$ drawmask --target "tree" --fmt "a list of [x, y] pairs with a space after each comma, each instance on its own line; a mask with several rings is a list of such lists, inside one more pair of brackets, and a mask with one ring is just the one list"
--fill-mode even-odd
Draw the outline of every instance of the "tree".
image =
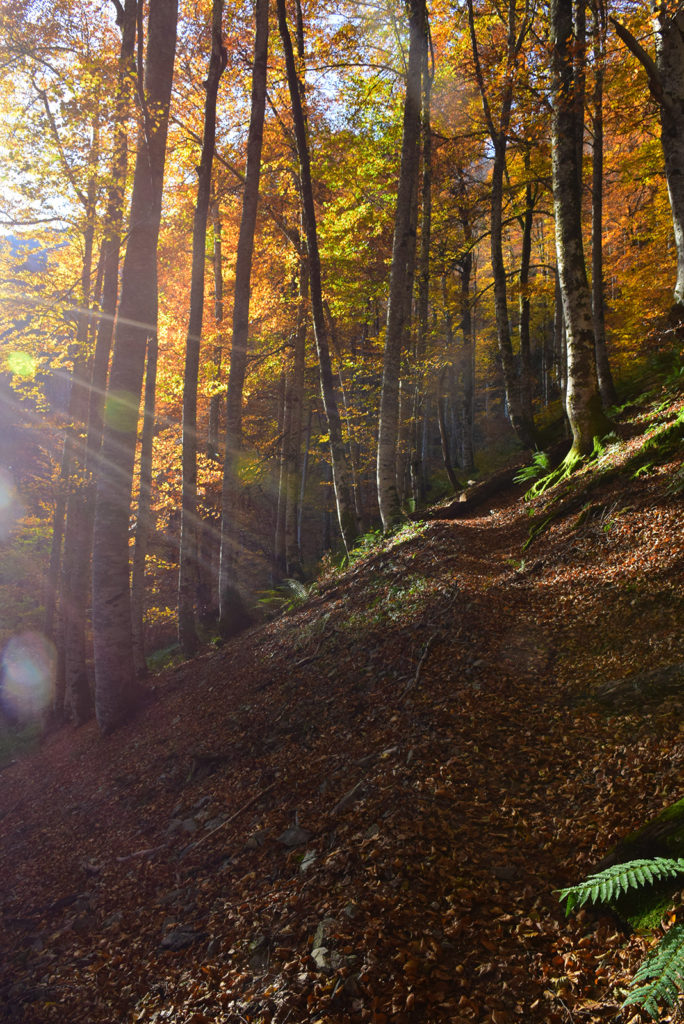
[[581, 183], [578, 171], [578, 135], [577, 95], [575, 89], [574, 47], [575, 31], [572, 0], [552, 0], [550, 9], [552, 57], [552, 169], [557, 258], [567, 338], [567, 382], [566, 409], [573, 437], [570, 458], [591, 454], [595, 437], [605, 435], [611, 427], [603, 412], [597, 379], [591, 301], [584, 255], [581, 215]]
[[160, 221], [169, 108], [176, 44], [177, 0], [150, 0], [144, 83], [141, 88], [142, 124], [138, 141], [128, 233], [114, 341], [113, 356], [105, 407], [105, 421], [101, 461], [106, 470], [98, 479], [94, 533], [93, 582], [93, 612], [96, 716], [103, 734], [110, 732], [134, 710], [138, 697], [131, 651], [131, 623], [129, 577], [129, 516], [140, 399], [147, 341], [157, 330], [157, 273], [156, 258]]
[[510, 421], [521, 442], [528, 447], [534, 446], [535, 436], [528, 376], [523, 372], [519, 381], [516, 371], [512, 345], [507, 292], [507, 278], [504, 258], [503, 231], [504, 178], [506, 170], [506, 154], [513, 107], [516, 68], [523, 45], [534, 19], [534, 4], [526, 0], [522, 16], [518, 21], [517, 0], [509, 0], [505, 21], [506, 38], [503, 79], [496, 118], [489, 98], [490, 90], [485, 79], [476, 30], [473, 0], [468, 0], [468, 20], [476, 77], [481, 96], [485, 120], [493, 151], [491, 182], [491, 219], [490, 242], [494, 292], [497, 338]]
[[414, 199], [418, 181], [421, 120], [421, 79], [427, 44], [427, 13], [424, 0], [408, 0], [407, 9], [409, 24], [409, 52], [407, 66], [399, 179], [395, 212], [394, 231], [387, 314], [377, 452], [377, 479], [378, 501], [383, 527], [386, 531], [400, 519], [401, 507], [396, 478], [396, 452], [399, 423], [399, 384], [401, 357], [406, 325], [410, 321], [413, 286], [413, 270], [415, 258], [417, 208]]
[[674, 312], [679, 320], [684, 316], [684, 11], [678, 0], [652, 0], [651, 5], [655, 43], [655, 61], [625, 26], [615, 18], [611, 20], [619, 37], [642, 64], [647, 74], [650, 91], [658, 105], [661, 125], [661, 139], [665, 161], [665, 170], [672, 213], [677, 259], [677, 276], [674, 292]]
[[234, 579], [236, 542], [234, 516], [239, 486], [238, 466], [242, 440], [242, 407], [249, 329], [250, 286], [260, 179], [265, 105], [266, 99], [269, 22], [269, 0], [255, 0], [255, 32], [250, 118], [247, 145], [247, 159], [237, 251], [232, 329], [231, 358], [226, 399], [226, 426], [222, 492], [222, 509], [219, 578], [219, 604], [220, 630], [223, 636], [229, 635], [239, 623], [234, 622], [235, 588]]
[[190, 306], [186, 344], [183, 402], [183, 475], [178, 604], [178, 632], [181, 649], [186, 656], [195, 654], [198, 643], [194, 616], [197, 551], [197, 393], [200, 349], [204, 304], [207, 220], [209, 212], [213, 160], [215, 147], [217, 95], [221, 76], [226, 65], [227, 54], [222, 41], [223, 0], [212, 0], [211, 49], [208, 74], [204, 86], [206, 90], [203, 145], [198, 173], [198, 186], [193, 228]]
[[340, 531], [346, 548], [350, 549], [359, 531], [353, 500], [351, 483], [343, 441], [339, 409], [335, 392], [322, 290], [321, 266], [306, 125], [300, 87], [287, 20], [285, 0], [278, 0], [277, 7], [279, 28], [284, 51], [287, 77], [299, 163], [301, 196], [308, 255], [310, 297], [319, 367], [321, 395], [327, 421], [334, 490]]

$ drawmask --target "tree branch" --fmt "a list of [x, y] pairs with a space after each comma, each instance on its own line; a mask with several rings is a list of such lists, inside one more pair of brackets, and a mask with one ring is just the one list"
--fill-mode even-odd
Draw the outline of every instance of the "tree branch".
[[628, 29], [615, 18], [611, 16], [610, 20], [618, 36], [621, 40], [644, 67], [648, 77], [650, 90], [657, 102], [662, 105], [668, 102], [664, 94], [661, 77], [654, 60]]

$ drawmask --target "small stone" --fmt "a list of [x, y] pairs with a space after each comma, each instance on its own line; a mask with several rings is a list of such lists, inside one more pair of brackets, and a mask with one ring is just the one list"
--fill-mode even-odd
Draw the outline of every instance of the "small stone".
[[195, 931], [181, 927], [170, 928], [161, 939], [161, 948], [175, 951], [186, 948], [194, 943], [199, 938], [199, 933]]
[[304, 844], [311, 838], [312, 834], [311, 832], [297, 825], [294, 825], [283, 832], [278, 838], [278, 842], [288, 847], [293, 847]]
[[301, 873], [305, 873], [312, 866], [316, 859], [317, 855], [315, 850], [308, 850], [305, 854], [301, 862], [299, 871], [300, 870]]
[[330, 964], [328, 958], [328, 951], [326, 947], [319, 947], [312, 949], [311, 956], [319, 970], [325, 970], [329, 968]]

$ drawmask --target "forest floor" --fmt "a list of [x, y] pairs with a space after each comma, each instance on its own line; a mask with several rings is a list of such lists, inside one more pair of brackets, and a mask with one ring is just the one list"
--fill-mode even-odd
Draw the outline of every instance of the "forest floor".
[[583, 878], [620, 837], [684, 795], [684, 693], [613, 709], [591, 699], [599, 684], [684, 661], [684, 542], [681, 444], [646, 459], [643, 441], [683, 415], [684, 399], [669, 394], [623, 416], [618, 441], [563, 486], [529, 503], [515, 486], [463, 519], [413, 523], [342, 571], [330, 571], [310, 599], [281, 617], [154, 679], [150, 702], [134, 721], [102, 740], [94, 725], [59, 731], [0, 773], [0, 1018], [28, 1022], [172, 1022], [176, 1024], [287, 1022], [477, 1022], [543, 1024], [641, 1020], [639, 1012], [619, 1009], [632, 973], [652, 937], [626, 936], [610, 917], [584, 911], [566, 920], [556, 890]]

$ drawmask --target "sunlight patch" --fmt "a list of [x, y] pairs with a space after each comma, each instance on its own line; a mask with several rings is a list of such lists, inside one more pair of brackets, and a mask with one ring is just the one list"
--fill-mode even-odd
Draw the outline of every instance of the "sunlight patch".
[[7, 540], [21, 513], [21, 508], [12, 476], [5, 470], [0, 467], [0, 542]]
[[26, 631], [10, 639], [5, 648], [2, 658], [2, 703], [12, 716], [22, 720], [36, 718], [49, 707], [53, 697], [55, 683], [57, 658], [54, 646], [44, 635], [33, 631]]
[[17, 376], [27, 378], [34, 378], [37, 367], [37, 360], [28, 353], [19, 351], [14, 351], [7, 354], [7, 363], [11, 372]]

